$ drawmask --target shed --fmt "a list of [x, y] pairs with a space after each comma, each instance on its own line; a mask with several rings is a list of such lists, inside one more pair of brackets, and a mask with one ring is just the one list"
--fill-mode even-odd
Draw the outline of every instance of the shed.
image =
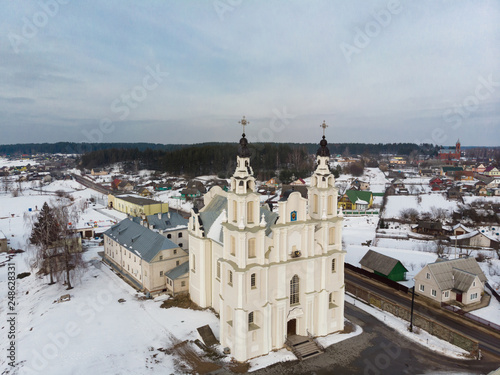
[[406, 274], [408, 271], [399, 260], [376, 252], [371, 250], [369, 250], [363, 257], [360, 261], [361, 268], [387, 278], [393, 281], [401, 281], [406, 280]]

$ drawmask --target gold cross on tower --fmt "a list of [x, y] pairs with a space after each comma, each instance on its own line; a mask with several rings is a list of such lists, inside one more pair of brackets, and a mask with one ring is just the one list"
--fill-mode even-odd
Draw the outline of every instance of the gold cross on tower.
[[326, 129], [328, 126], [324, 120], [323, 123], [319, 126], [323, 128], [323, 136], [325, 136]]
[[245, 134], [245, 126], [249, 124], [250, 123], [245, 117], [244, 115], [242, 119], [242, 121], [241, 119], [238, 123], [242, 125], [243, 129], [243, 134]]

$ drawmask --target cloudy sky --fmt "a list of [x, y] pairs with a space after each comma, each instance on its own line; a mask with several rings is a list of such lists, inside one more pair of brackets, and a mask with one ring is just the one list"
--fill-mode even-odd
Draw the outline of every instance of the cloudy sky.
[[55, 0], [23, 1], [3, 0], [0, 18], [0, 144], [38, 142], [75, 141], [190, 143], [237, 140], [242, 132], [238, 122], [244, 114], [250, 122], [246, 132], [251, 141], [317, 142], [322, 134], [320, 125], [325, 119], [328, 125], [327, 136], [330, 142], [427, 142], [451, 146], [459, 137], [463, 145], [500, 145], [500, 1], [355, 1], [225, 0], [193, 1]]

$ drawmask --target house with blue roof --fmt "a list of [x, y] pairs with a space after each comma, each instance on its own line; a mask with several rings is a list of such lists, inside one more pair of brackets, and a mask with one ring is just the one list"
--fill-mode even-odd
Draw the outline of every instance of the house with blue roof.
[[137, 289], [146, 293], [154, 294], [167, 293], [168, 291], [166, 274], [182, 264], [188, 262], [189, 258], [188, 253], [177, 244], [145, 226], [128, 219], [124, 219], [104, 233], [104, 261], [123, 276], [126, 281]]

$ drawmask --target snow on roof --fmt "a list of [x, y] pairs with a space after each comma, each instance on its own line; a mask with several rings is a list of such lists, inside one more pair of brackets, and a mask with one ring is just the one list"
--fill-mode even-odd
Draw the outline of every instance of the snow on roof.
[[0, 232], [0, 239], [7, 239], [6, 235], [1, 231]]
[[472, 229], [470, 229], [462, 224], [460, 223], [458, 224], [457, 224], [452, 228], [454, 231], [459, 228], [463, 229], [464, 230], [469, 233], [472, 232]]

